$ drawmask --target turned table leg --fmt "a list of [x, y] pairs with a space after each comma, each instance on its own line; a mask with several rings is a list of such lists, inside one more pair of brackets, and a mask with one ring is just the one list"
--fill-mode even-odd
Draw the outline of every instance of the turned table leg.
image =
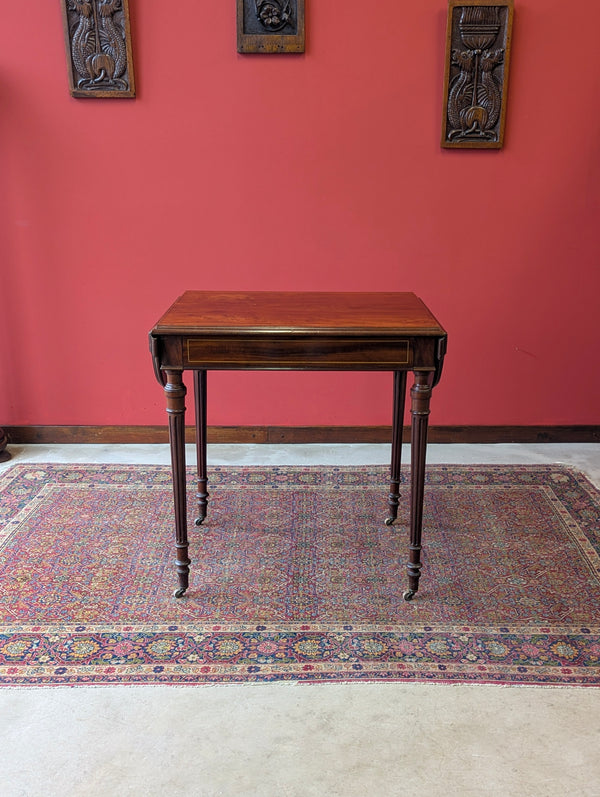
[[411, 414], [412, 418], [411, 433], [411, 494], [410, 517], [410, 534], [408, 572], [409, 576], [409, 588], [404, 594], [405, 600], [411, 600], [417, 591], [422, 564], [420, 560], [426, 454], [428, 421], [430, 401], [432, 390], [430, 373], [416, 371], [415, 376], [415, 381], [411, 391]]
[[179, 586], [174, 593], [174, 597], [181, 597], [188, 588], [189, 580], [189, 569], [187, 524], [186, 489], [185, 437], [185, 403], [186, 389], [183, 383], [181, 371], [165, 370], [166, 381], [164, 387], [169, 425], [169, 431], [174, 499], [176, 535], [176, 569], [178, 577]]
[[207, 490], [207, 411], [206, 407], [207, 393], [207, 372], [203, 370], [194, 372], [194, 384], [196, 427], [197, 478], [198, 482], [197, 498], [198, 506], [198, 516], [195, 521], [196, 526], [201, 525], [206, 517], [209, 494]]
[[406, 389], [406, 371], [394, 371], [394, 378], [392, 440], [392, 450], [390, 476], [390, 490], [388, 502], [389, 506], [389, 514], [384, 523], [389, 526], [393, 524], [397, 517], [399, 502], [399, 488], [401, 477], [401, 461], [403, 424]]

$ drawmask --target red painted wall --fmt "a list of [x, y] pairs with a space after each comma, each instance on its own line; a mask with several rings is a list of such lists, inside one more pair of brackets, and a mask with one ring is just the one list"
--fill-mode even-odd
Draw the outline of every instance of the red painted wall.
[[[307, 3], [307, 50], [300, 56], [239, 56], [235, 49], [235, 2], [178, 1], [166, 4], [130, 0], [138, 98], [134, 100], [74, 100], [68, 94], [61, 18], [58, 2], [6, 3], [0, 56], [0, 226], [1, 244], [0, 299], [0, 424], [151, 424], [164, 422], [163, 396], [152, 375], [146, 333], [172, 300], [185, 289], [413, 290], [425, 300], [450, 333], [445, 375], [434, 397], [432, 424], [584, 424], [600, 422], [600, 370], [598, 366], [600, 142], [600, 7], [591, 0], [581, 0], [575, 16], [559, 0], [516, 0], [505, 148], [501, 151], [446, 151], [439, 148], [446, 10], [443, 0], [414, 3], [316, 0]], [[384, 424], [390, 421], [391, 376], [275, 373], [245, 375], [210, 374], [210, 424]]]

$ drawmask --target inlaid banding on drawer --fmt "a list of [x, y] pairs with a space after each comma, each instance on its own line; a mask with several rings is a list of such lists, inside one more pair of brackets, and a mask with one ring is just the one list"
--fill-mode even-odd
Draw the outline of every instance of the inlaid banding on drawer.
[[184, 353], [187, 359], [186, 364], [214, 368], [266, 368], [283, 369], [288, 368], [309, 369], [346, 368], [350, 369], [393, 368], [411, 365], [411, 349], [409, 340], [386, 339], [378, 338], [373, 340], [324, 338], [280, 337], [248, 337], [210, 336], [203, 338], [188, 338], [185, 342]]

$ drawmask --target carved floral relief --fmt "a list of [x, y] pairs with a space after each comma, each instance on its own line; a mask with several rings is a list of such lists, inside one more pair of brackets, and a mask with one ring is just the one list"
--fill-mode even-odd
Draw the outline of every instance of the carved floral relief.
[[239, 53], [277, 53], [304, 52], [304, 0], [237, 0], [237, 44]]
[[294, 21], [293, 9], [290, 0], [254, 0], [256, 17], [263, 28], [268, 32], [276, 32], [282, 30], [289, 25], [293, 25]]

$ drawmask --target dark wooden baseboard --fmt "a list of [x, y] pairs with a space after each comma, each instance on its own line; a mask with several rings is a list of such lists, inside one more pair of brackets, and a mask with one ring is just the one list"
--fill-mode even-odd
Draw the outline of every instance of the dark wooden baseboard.
[[[318, 443], [389, 443], [391, 439], [391, 426], [290, 427], [286, 426], [213, 426], [208, 428], [208, 443], [283, 443], [287, 444]], [[464, 444], [489, 443], [600, 443], [600, 426], [596, 425], [581, 426], [430, 426], [428, 440], [432, 443]], [[168, 442], [168, 429], [164, 426], [9, 426], [4, 429], [9, 444], [93, 444], [151, 444]], [[194, 442], [194, 428], [189, 426], [186, 430], [186, 441]], [[407, 426], [404, 430], [404, 440], [409, 441], [410, 431]]]

